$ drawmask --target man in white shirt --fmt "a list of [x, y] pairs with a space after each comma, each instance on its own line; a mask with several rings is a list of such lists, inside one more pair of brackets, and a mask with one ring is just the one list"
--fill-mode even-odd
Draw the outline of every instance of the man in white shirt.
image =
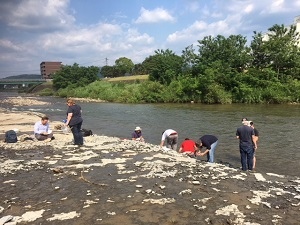
[[176, 151], [177, 147], [178, 139], [178, 134], [175, 130], [171, 129], [169, 129], [165, 130], [162, 134], [161, 143], [160, 145], [162, 148], [166, 139], [167, 144], [166, 142], [166, 147], [169, 148], [170, 148]]
[[36, 139], [42, 141], [49, 142], [53, 139], [54, 139], [52, 131], [49, 128], [49, 118], [47, 116], [43, 116], [41, 119], [41, 121], [36, 122], [34, 126], [34, 134]]

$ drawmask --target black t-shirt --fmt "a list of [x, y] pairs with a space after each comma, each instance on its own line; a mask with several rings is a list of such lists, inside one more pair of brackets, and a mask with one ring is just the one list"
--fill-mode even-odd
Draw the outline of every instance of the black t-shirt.
[[216, 137], [212, 135], [205, 135], [201, 137], [200, 136], [201, 143], [202, 141], [202, 146], [209, 150], [211, 149], [211, 145], [217, 141], [218, 141], [217, 137]]
[[69, 120], [69, 125], [72, 126], [79, 123], [83, 121], [82, 117], [81, 116], [81, 107], [78, 105], [72, 105], [71, 107], [70, 105], [67, 111], [67, 115], [68, 113], [72, 113], [73, 114], [70, 121]]
[[254, 135], [258, 137], [259, 136], [259, 132], [255, 127], [254, 129]]
[[239, 127], [236, 132], [236, 136], [238, 136], [240, 141], [240, 145], [247, 146], [252, 146], [253, 144], [252, 139], [252, 135], [254, 135], [254, 129], [246, 125], [242, 125], [244, 126]]

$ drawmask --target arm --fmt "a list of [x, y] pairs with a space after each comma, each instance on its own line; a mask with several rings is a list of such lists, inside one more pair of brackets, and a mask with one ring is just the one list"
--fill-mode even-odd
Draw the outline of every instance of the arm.
[[160, 146], [161, 147], [163, 147], [166, 136], [164, 131], [164, 133], [162, 135]]
[[162, 140], [160, 144], [160, 147], [163, 147], [164, 143], [164, 140]]
[[67, 117], [67, 121], [66, 121], [65, 125], [69, 125], [69, 123], [73, 115], [73, 113], [68, 113]]
[[252, 135], [252, 139], [254, 146], [255, 151], [257, 148], [257, 140], [255, 135]]
[[183, 151], [182, 147], [183, 146], [181, 146], [178, 151], [180, 153], [182, 153], [182, 149]]
[[206, 155], [209, 151], [209, 149], [207, 149], [203, 152], [200, 151], [195, 154], [198, 156], [202, 156]]
[[38, 127], [39, 127], [38, 123], [35, 123], [34, 128], [34, 132], [35, 134], [39, 134], [42, 132], [40, 132]]

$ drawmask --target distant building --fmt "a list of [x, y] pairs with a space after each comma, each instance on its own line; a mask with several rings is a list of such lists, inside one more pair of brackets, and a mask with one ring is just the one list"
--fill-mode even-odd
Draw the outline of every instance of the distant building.
[[41, 62], [40, 64], [40, 68], [42, 79], [51, 79], [53, 74], [61, 69], [62, 65], [62, 62]]
[[296, 25], [296, 31], [300, 33], [300, 16], [296, 16], [298, 17], [295, 17], [294, 22], [295, 27]]
[[[296, 28], [296, 32], [300, 33], [300, 16], [296, 16], [294, 19], [294, 21], [292, 25], [294, 25]], [[269, 39], [269, 35], [267, 35], [271, 32], [265, 32], [267, 33], [263, 34], [263, 41], [268, 41]], [[300, 48], [300, 41], [299, 39], [298, 45]], [[287, 28], [291, 27], [291, 24], [290, 26], [286, 26]]]

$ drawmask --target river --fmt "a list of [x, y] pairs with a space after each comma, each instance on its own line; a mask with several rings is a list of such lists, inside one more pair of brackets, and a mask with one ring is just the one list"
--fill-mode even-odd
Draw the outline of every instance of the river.
[[[299, 140], [300, 132], [298, 122], [300, 119], [300, 105], [255, 105], [241, 104], [219, 105], [189, 104], [129, 104], [107, 103], [95, 103], [77, 102], [82, 107], [84, 121], [83, 128], [90, 129], [96, 134], [101, 135], [115, 136], [122, 138], [130, 138], [131, 134], [136, 126], [141, 126], [145, 140], [153, 144], [159, 144], [161, 135], [164, 130], [170, 128], [175, 129], [179, 134], [179, 144], [187, 137], [195, 140], [205, 134], [211, 134], [216, 135], [219, 139], [219, 144], [216, 150], [216, 162], [224, 163], [234, 167], [240, 167], [240, 158], [238, 144], [235, 133], [237, 128], [242, 125], [241, 120], [244, 116], [253, 121], [260, 134], [257, 153], [257, 172], [263, 172], [299, 176], [300, 174], [300, 146], [297, 141]], [[53, 97], [37, 97], [41, 100], [51, 102], [51, 106], [32, 106], [15, 108], [15, 110], [30, 110], [42, 112], [50, 116], [52, 120], [61, 120], [65, 119], [67, 106], [65, 103], [65, 99]], [[1, 93], [1, 98], [8, 97]]]

